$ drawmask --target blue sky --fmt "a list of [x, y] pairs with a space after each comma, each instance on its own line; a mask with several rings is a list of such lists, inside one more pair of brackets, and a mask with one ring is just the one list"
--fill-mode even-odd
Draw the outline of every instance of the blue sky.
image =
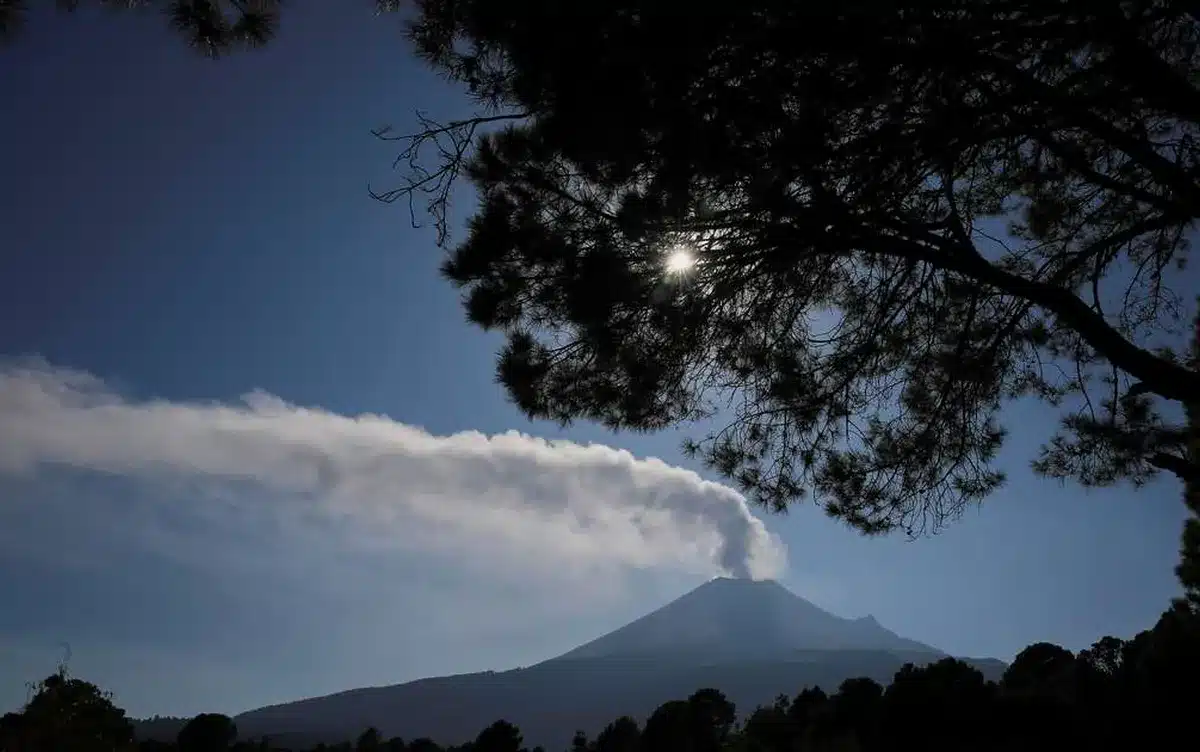
[[[2, 168], [0, 172], [0, 409], [9, 425], [0, 442], [0, 709], [21, 704], [26, 682], [51, 672], [69, 642], [73, 672], [103, 684], [134, 715], [238, 711], [275, 701], [436, 674], [527, 665], [604, 633], [707, 579], [726, 553], [772, 571], [795, 592], [842, 616], [874, 615], [891, 629], [954, 653], [1009, 658], [1027, 643], [1046, 639], [1078, 650], [1103, 634], [1129, 635], [1150, 624], [1171, 596], [1182, 507], [1174, 482], [1091, 493], [1032, 477], [1026, 467], [1052, 421], [1030, 405], [1009, 410], [1008, 487], [935, 539], [864, 539], [804, 506], [783, 517], [745, 509], [736, 494], [677, 468], [701, 471], [678, 452], [683, 431], [633, 436], [531, 423], [506, 403], [492, 376], [495, 339], [466, 325], [453, 289], [438, 278], [432, 232], [410, 229], [406, 209], [371, 201], [366, 185], [387, 186], [393, 152], [368, 133], [381, 124], [407, 125], [418, 108], [436, 115], [463, 111], [457, 93], [409, 58], [396, 19], [373, 17], [365, 3], [297, 3], [270, 49], [213, 63], [190, 54], [154, 17], [34, 14], [20, 44], [0, 52]], [[527, 437], [484, 438], [513, 429], [538, 437], [600, 443], [629, 451], [551, 447]], [[584, 525], [555, 513], [564, 498]], [[35, 443], [48, 466], [21, 454]]]

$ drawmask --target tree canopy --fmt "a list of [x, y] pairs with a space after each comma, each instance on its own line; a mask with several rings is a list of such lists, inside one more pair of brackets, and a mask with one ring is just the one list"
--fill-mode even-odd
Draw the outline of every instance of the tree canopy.
[[[71, 12], [90, 5], [113, 9], [158, 11], [163, 15], [169, 28], [191, 47], [206, 56], [216, 58], [237, 50], [264, 46], [275, 37], [280, 22], [281, 0], [91, 0], [56, 0], [58, 8]], [[13, 39], [25, 22], [28, 6], [27, 0], [0, 0], [0, 43]], [[399, 0], [374, 0], [375, 9], [380, 12], [397, 10], [400, 4]]]
[[[831, 514], [868, 533], [931, 530], [999, 487], [1005, 478], [993, 461], [1007, 434], [1002, 411], [1012, 401], [1040, 402], [1062, 421], [1032, 463], [1044, 475], [1095, 485], [1146, 481], [1160, 471], [1195, 478], [1181, 408], [1200, 393], [1200, 374], [1187, 366], [1189, 240], [1200, 209], [1198, 21], [1188, 3], [1159, 0], [939, 0], [917, 3], [846, 2], [834, 6], [778, 0], [725, 3], [686, 16], [645, 0], [561, 4], [547, 0], [421, 0], [409, 29], [418, 54], [477, 101], [479, 117], [425, 126], [401, 143], [413, 173], [383, 200], [422, 200], [451, 249], [443, 273], [462, 290], [469, 320], [508, 335], [497, 364], [498, 379], [526, 415], [565, 422], [589, 418], [616, 429], [649, 430], [711, 418], [719, 426], [687, 447], [767, 508], [782, 509], [810, 494]], [[464, 237], [450, 244], [445, 210], [457, 176], [466, 175], [479, 196]]]
[[226, 715], [214, 713], [203, 713], [192, 718], [180, 731], [177, 737], [177, 742], [180, 752], [222, 752], [230, 747], [237, 738], [237, 727], [233, 720]]
[[20, 712], [6, 714], [0, 724], [0, 750], [29, 750], [33, 752], [109, 752], [125, 748], [133, 742], [133, 724], [126, 718], [125, 711], [115, 706], [110, 695], [91, 683], [68, 675], [63, 668], [33, 686], [34, 694]]
[[[1200, 202], [1196, 131], [1200, 118], [1198, 10], [1183, 0], [939, 0], [910, 4], [857, 0], [836, 6], [771, 0], [726, 4], [687, 16], [646, 0], [565, 4], [549, 1], [415, 0], [408, 30], [417, 53], [479, 104], [479, 117], [442, 124], [425, 118], [400, 155], [413, 172], [382, 200], [422, 199], [448, 243], [447, 207], [455, 179], [465, 174], [480, 196], [464, 239], [454, 245], [443, 272], [463, 290], [469, 319], [508, 335], [496, 371], [511, 397], [530, 417], [596, 421], [617, 429], [652, 430], [712, 417], [717, 427], [686, 446], [766, 507], [781, 510], [809, 495], [831, 514], [868, 533], [931, 530], [1001, 486], [1005, 476], [993, 463], [1007, 433], [1002, 410], [1013, 401], [1042, 401], [1062, 423], [1032, 460], [1038, 473], [1088, 484], [1143, 483], [1162, 470], [1195, 483], [1200, 474], [1183, 415], [1200, 393], [1200, 374], [1186, 363], [1190, 241]], [[159, 9], [190, 44], [211, 57], [271, 39], [285, 5], [276, 0], [95, 0], [99, 5]], [[0, 36], [17, 28], [27, 3], [0, 0]], [[396, 0], [378, 0], [380, 12], [399, 9]]]

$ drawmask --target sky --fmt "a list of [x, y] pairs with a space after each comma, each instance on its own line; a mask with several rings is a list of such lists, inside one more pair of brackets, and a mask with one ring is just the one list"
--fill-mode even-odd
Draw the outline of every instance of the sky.
[[1006, 658], [1041, 639], [1079, 650], [1106, 633], [1126, 637], [1150, 626], [1177, 589], [1173, 574], [1183, 509], [1175, 482], [1089, 492], [1032, 476], [1027, 464], [1052, 429], [1053, 416], [1026, 404], [1005, 411], [1011, 437], [1001, 459], [1009, 485], [934, 538], [863, 538], [806, 506], [778, 516], [756, 508], [679, 451], [688, 427], [643, 436], [531, 422], [509, 404], [492, 376], [497, 339], [466, 324], [456, 292], [436, 274], [441, 255], [430, 228], [412, 229], [406, 208], [372, 201], [367, 187], [388, 188], [395, 147], [371, 137], [372, 127], [410, 125], [418, 109], [439, 118], [466, 112], [459, 94], [409, 56], [396, 18], [372, 16], [368, 3], [290, 3], [279, 37], [265, 50], [210, 62], [188, 51], [155, 16], [34, 13], [19, 43], [0, 52], [0, 460], [0, 710], [16, 709], [28, 687], [69, 656], [69, 670], [106, 688], [134, 716], [237, 712], [273, 702], [436, 675], [528, 665], [600, 636], [723, 571], [777, 578], [796, 593], [842, 617], [874, 616], [893, 631], [960, 655]]

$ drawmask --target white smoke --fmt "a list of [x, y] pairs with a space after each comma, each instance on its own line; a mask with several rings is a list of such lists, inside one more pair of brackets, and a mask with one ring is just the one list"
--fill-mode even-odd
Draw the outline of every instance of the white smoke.
[[256, 503], [277, 505], [279, 514], [310, 519], [313, 514], [351, 523], [372, 541], [409, 549], [481, 547], [498, 552], [535, 549], [544, 561], [571, 563], [592, 561], [759, 578], [777, 576], [786, 562], [784, 550], [736, 491], [655, 459], [640, 459], [613, 447], [544, 440], [515, 432], [490, 436], [470, 431], [439, 437], [379, 415], [346, 416], [290, 404], [258, 391], [233, 404], [127, 400], [90, 375], [39, 363], [0, 366], [0, 474], [31, 474], [55, 465], [140, 479], [178, 477], [224, 489], [252, 486], [269, 493], [252, 494]]

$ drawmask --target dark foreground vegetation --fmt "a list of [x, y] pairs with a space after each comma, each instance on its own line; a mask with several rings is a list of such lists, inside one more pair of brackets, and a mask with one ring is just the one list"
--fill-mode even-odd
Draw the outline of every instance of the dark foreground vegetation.
[[[1128, 640], [1107, 636], [1077, 655], [1057, 645], [1037, 642], [1020, 652], [999, 682], [987, 682], [978, 670], [951, 657], [926, 666], [905, 665], [886, 688], [868, 678], [846, 680], [831, 694], [813, 686], [742, 716], [718, 689], [700, 689], [686, 699], [664, 702], [642, 723], [628, 717], [616, 718], [592, 738], [580, 731], [568, 752], [801, 752], [805, 750], [985, 750], [1147, 749], [1159, 741], [1189, 737], [1190, 711], [1200, 698], [1195, 679], [1200, 673], [1200, 613], [1181, 600], [1165, 612], [1154, 627]], [[521, 752], [526, 749], [519, 728], [499, 719], [465, 744], [447, 747], [429, 739], [386, 738], [377, 728], [365, 729], [357, 739], [334, 744], [276, 738], [239, 740], [234, 719], [218, 714], [202, 714], [185, 723], [173, 742], [135, 738], [134, 725], [101, 689], [60, 669], [35, 687], [35, 694], [22, 711], [5, 715], [0, 723], [0, 752], [167, 752], [215, 752], [219, 750], [388, 750], [392, 752]]]

